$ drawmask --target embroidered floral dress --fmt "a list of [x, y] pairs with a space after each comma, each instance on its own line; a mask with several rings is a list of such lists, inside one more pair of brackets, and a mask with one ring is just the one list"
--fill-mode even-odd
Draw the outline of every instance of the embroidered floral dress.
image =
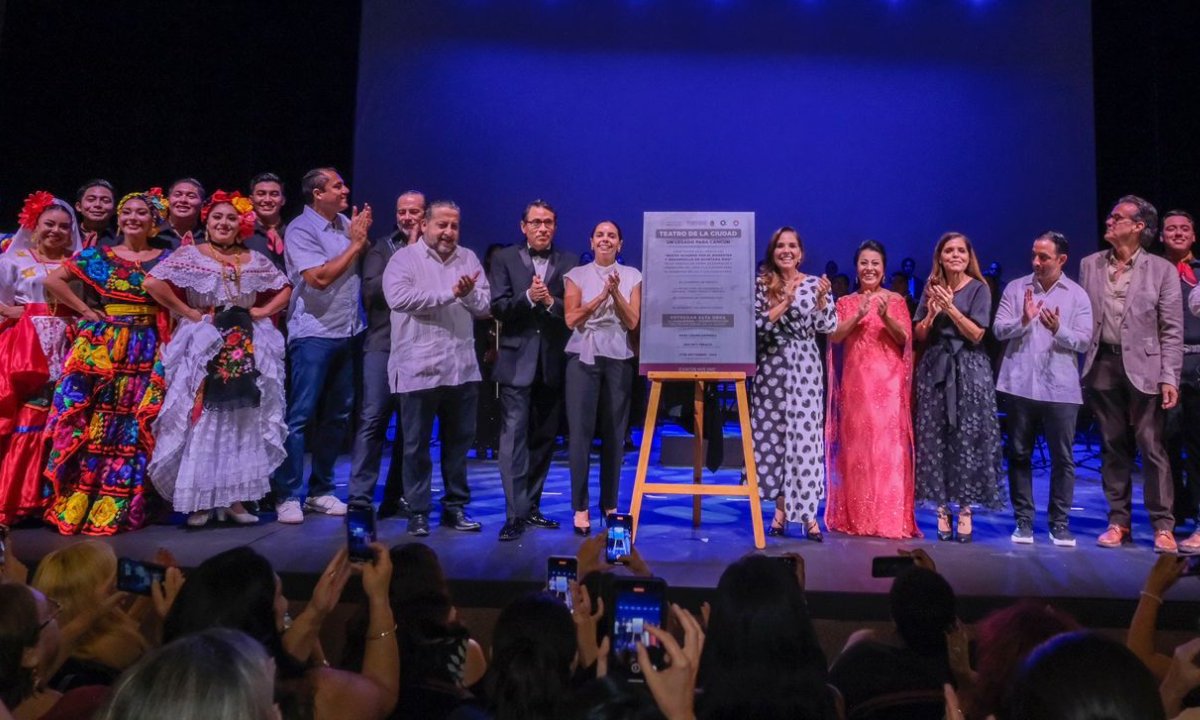
[[11, 524], [27, 517], [39, 517], [45, 511], [47, 499], [42, 475], [48, 452], [44, 432], [55, 382], [61, 377], [64, 358], [69, 351], [75, 313], [57, 302], [48, 303], [44, 291], [44, 279], [63, 261], [42, 261], [25, 247], [0, 255], [0, 304], [22, 306], [25, 312], [18, 321], [0, 324], [0, 523]]
[[147, 271], [168, 255], [166, 251], [151, 260], [136, 262], [120, 258], [111, 247], [85, 249], [63, 265], [103, 303], [104, 320], [79, 322], [77, 333], [54, 393], [47, 431], [53, 441], [45, 472], [54, 487], [54, 498], [45, 518], [63, 534], [109, 535], [142, 527], [146, 517], [144, 490], [148, 460], [155, 443], [149, 426], [161, 407], [165, 387], [160, 357], [166, 317], [141, 287]]
[[213, 260], [196, 246], [184, 246], [150, 273], [185, 294], [187, 304], [207, 315], [201, 322], [181, 321], [163, 357], [168, 388], [163, 407], [155, 423], [156, 450], [149, 469], [155, 487], [179, 512], [187, 512], [226, 507], [235, 502], [255, 500], [268, 493], [270, 475], [286, 458], [284, 339], [269, 319], [252, 320], [248, 308], [263, 304], [289, 283], [267, 256], [251, 251], [247, 262], [236, 267]]

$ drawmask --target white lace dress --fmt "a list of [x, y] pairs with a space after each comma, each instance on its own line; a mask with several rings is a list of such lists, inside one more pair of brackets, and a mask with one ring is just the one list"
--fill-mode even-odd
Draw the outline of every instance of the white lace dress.
[[[162, 353], [167, 389], [162, 408], [154, 424], [155, 448], [147, 470], [156, 489], [172, 502], [176, 511], [188, 512], [228, 506], [234, 502], [259, 499], [269, 491], [269, 477], [286, 457], [284, 338], [269, 319], [253, 320], [251, 336], [237, 345], [236, 328], [221, 330], [207, 317], [198, 323], [182, 319]], [[284, 289], [289, 282], [268, 258], [251, 250], [251, 259], [240, 267], [240, 278], [232, 270], [202, 253], [197, 246], [184, 246], [154, 267], [150, 274], [185, 293], [187, 305], [206, 313], [232, 308], [252, 308], [264, 295]], [[230, 376], [229, 366], [247, 369], [258, 397], [230, 406], [212, 408], [206, 396], [213, 383]]]

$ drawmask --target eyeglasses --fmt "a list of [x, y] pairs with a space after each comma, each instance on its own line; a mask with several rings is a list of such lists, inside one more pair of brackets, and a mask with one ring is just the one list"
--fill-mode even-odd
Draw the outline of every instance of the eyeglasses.
[[555, 219], [534, 219], [532, 220], [525, 221], [525, 224], [533, 228], [544, 227], [550, 228], [555, 226]]
[[1132, 218], [1125, 217], [1118, 214], [1114, 212], [1108, 216], [1107, 220], [1111, 221], [1114, 225], [1119, 223], [1123, 221], [1128, 221], [1132, 223], [1137, 221]]
[[51, 611], [49, 617], [39, 625], [35, 633], [35, 636], [39, 634], [52, 622], [58, 618], [62, 611], [62, 607], [59, 602], [47, 596], [46, 599], [51, 607]]

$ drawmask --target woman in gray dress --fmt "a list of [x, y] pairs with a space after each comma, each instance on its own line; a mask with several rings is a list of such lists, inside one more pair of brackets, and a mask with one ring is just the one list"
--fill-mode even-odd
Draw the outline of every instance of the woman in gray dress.
[[783, 536], [788, 522], [801, 523], [807, 538], [819, 542], [823, 539], [817, 517], [818, 506], [824, 494], [824, 419], [822, 365], [815, 334], [832, 332], [838, 324], [828, 279], [803, 274], [798, 269], [803, 258], [803, 242], [795, 229], [785, 226], [776, 231], [769, 242], [756, 289], [757, 370], [751, 394], [751, 422], [761, 498], [775, 504], [775, 514], [767, 534]]
[[[942, 542], [956, 538], [963, 543], [973, 540], [972, 506], [1002, 507], [1001, 443], [991, 365], [981, 343], [990, 320], [991, 297], [969, 239], [960, 233], [945, 233], [935, 248], [933, 269], [915, 314], [914, 336], [927, 344], [916, 371], [916, 417], [915, 421], [916, 501], [936, 504], [938, 521], [937, 536]], [[957, 528], [951, 526], [950, 504], [958, 506]]]

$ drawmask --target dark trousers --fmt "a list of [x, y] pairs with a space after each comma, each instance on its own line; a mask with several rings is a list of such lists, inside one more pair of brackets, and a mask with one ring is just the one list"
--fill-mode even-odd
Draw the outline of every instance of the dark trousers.
[[306, 431], [313, 420], [312, 469], [307, 495], [311, 497], [332, 494], [334, 490], [333, 474], [335, 461], [340, 450], [354, 403], [354, 338], [325, 338], [306, 337], [290, 339], [287, 348], [289, 366], [286, 451], [288, 456], [272, 477], [272, 486], [278, 501], [297, 498], [303, 493], [304, 458]]
[[506, 499], [506, 515], [508, 520], [525, 517], [539, 509], [542, 492], [551, 461], [563, 405], [563, 389], [543, 384], [540, 371], [530, 387], [500, 386], [501, 428], [499, 447], [499, 466]]
[[1006, 449], [1011, 500], [1016, 520], [1032, 524], [1035, 513], [1032, 479], [1031, 457], [1040, 422], [1051, 459], [1050, 497], [1048, 512], [1051, 525], [1068, 522], [1075, 482], [1075, 466], [1073, 454], [1073, 443], [1079, 405], [1059, 402], [1038, 401], [1012, 395], [1007, 395], [1007, 440]]
[[589, 502], [590, 452], [598, 424], [601, 441], [600, 464], [600, 513], [616, 509], [621, 469], [623, 464], [625, 431], [627, 427], [633, 380], [633, 367], [631, 361], [597, 357], [592, 365], [581, 362], [578, 355], [570, 354], [567, 361], [565, 387], [569, 433], [569, 461], [571, 477], [572, 507], [575, 511], [587, 511]]
[[[360, 503], [373, 502], [388, 425], [393, 413], [399, 411], [399, 405], [390, 391], [387, 368], [389, 352], [369, 351], [363, 355], [362, 372], [362, 393], [357, 431], [351, 454], [351, 474], [349, 482], [349, 501]], [[403, 495], [403, 422], [397, 422], [389, 469], [383, 495], [384, 503], [397, 501]]]
[[1134, 439], [1142, 454], [1144, 502], [1155, 530], [1172, 530], [1174, 526], [1173, 509], [1173, 484], [1170, 466], [1165, 449], [1164, 412], [1161, 407], [1161, 395], [1143, 393], [1132, 385], [1125, 374], [1121, 355], [1101, 348], [1085, 381], [1089, 389], [1089, 401], [1100, 430], [1102, 443], [1102, 482], [1109, 507], [1108, 522], [1130, 528], [1132, 504], [1132, 472], [1135, 452]]
[[1167, 451], [1171, 466], [1174, 492], [1174, 515], [1179, 520], [1197, 517], [1200, 506], [1200, 387], [1188, 384], [1181, 384], [1179, 404], [1166, 412]]
[[469, 382], [455, 386], [445, 386], [399, 394], [400, 418], [404, 431], [403, 485], [405, 497], [414, 513], [429, 513], [431, 504], [432, 463], [430, 449], [435, 415], [439, 421], [440, 467], [444, 490], [441, 502], [443, 509], [461, 508], [469, 502], [470, 496], [467, 480], [467, 453], [474, 440], [479, 382]]

